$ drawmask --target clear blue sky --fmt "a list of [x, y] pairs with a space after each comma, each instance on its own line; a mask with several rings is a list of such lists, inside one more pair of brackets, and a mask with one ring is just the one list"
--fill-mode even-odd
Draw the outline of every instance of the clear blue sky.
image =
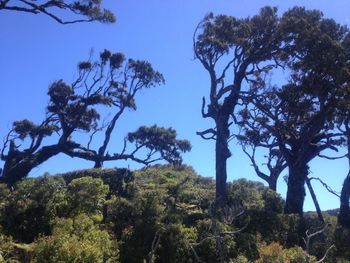
[[[288, 1], [257, 1], [213, 0], [180, 0], [172, 1], [150, 0], [146, 1], [134, 0], [105, 0], [105, 6], [114, 11], [117, 17], [117, 23], [110, 25], [96, 23], [68, 25], [61, 25], [42, 15], [35, 15], [5, 11], [0, 11], [0, 137], [5, 136], [13, 121], [25, 118], [38, 122], [42, 120], [48, 100], [46, 93], [48, 85], [54, 81], [61, 78], [70, 83], [75, 75], [77, 62], [88, 58], [91, 48], [97, 54], [105, 48], [122, 52], [128, 57], [150, 61], [156, 69], [164, 74], [166, 81], [165, 85], [142, 92], [137, 98], [138, 108], [136, 112], [127, 112], [120, 122], [110, 148], [110, 152], [120, 147], [121, 139], [127, 132], [135, 130], [138, 126], [156, 124], [177, 129], [180, 138], [190, 139], [194, 149], [184, 156], [185, 163], [192, 165], [200, 175], [214, 177], [214, 142], [204, 141], [195, 135], [196, 131], [211, 127], [212, 123], [201, 118], [200, 112], [202, 96], [207, 94], [209, 85], [207, 74], [198, 61], [193, 60], [192, 41], [193, 32], [198, 22], [209, 12], [243, 17], [255, 15], [260, 8], [266, 5], [278, 6], [280, 13], [293, 6], [298, 5], [319, 9], [324, 12], [325, 16], [333, 18], [342, 24], [349, 24], [350, 0]], [[316, 160], [311, 163], [311, 175], [321, 177], [336, 190], [340, 190], [343, 179], [348, 169], [345, 161], [334, 162], [323, 160]], [[32, 171], [32, 176], [38, 176], [47, 171], [52, 174], [77, 169], [91, 167], [91, 163], [59, 155]], [[229, 181], [242, 177], [254, 180], [258, 179], [240, 148], [233, 141], [231, 148], [233, 155], [228, 162]], [[322, 209], [337, 208], [339, 204], [337, 198], [324, 191], [320, 185], [314, 183]], [[138, 168], [136, 164], [115, 162], [108, 165], [113, 167], [128, 166]], [[277, 190], [285, 197], [286, 186], [281, 177]], [[315, 210], [308, 194], [306, 199], [305, 210]]]

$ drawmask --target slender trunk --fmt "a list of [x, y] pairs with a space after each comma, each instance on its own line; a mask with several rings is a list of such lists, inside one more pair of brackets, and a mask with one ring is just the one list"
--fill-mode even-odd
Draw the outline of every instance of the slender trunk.
[[117, 121], [120, 117], [124, 111], [124, 105], [114, 116], [110, 123], [109, 124], [105, 132], [105, 137], [103, 143], [98, 150], [98, 156], [99, 160], [97, 160], [96, 159], [94, 168], [101, 168], [103, 165], [103, 160], [106, 150], [111, 138], [112, 133], [115, 127]]
[[303, 207], [305, 195], [305, 190], [304, 186], [308, 173], [308, 167], [307, 163], [299, 160], [291, 164], [289, 167], [288, 187], [287, 194], [285, 210], [285, 214], [296, 214], [303, 215]]
[[217, 126], [216, 150], [216, 202], [219, 204], [226, 204], [227, 198], [226, 186], [227, 176], [227, 160], [231, 154], [229, 150], [228, 145], [229, 132], [227, 123], [228, 123], [226, 118], [220, 116], [216, 122]]
[[324, 223], [324, 219], [318, 202], [317, 198], [312, 186], [309, 178], [307, 178], [306, 181], [307, 186], [312, 197], [317, 213], [319, 220], [323, 223]]
[[340, 201], [340, 209], [338, 217], [338, 224], [344, 227], [350, 228], [350, 209], [349, 205], [350, 195], [350, 172], [345, 179], [343, 185], [341, 192]]

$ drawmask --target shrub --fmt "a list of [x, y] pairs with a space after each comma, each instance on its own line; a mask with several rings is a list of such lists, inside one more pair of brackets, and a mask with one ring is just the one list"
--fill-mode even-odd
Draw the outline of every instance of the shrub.
[[102, 217], [102, 209], [104, 204], [106, 200], [106, 196], [109, 190], [108, 184], [106, 186], [100, 178], [95, 179], [91, 177], [84, 177], [72, 180], [68, 186], [67, 193], [70, 214], [75, 215], [82, 213], [93, 215], [97, 217]]
[[100, 229], [87, 215], [81, 214], [71, 219], [57, 219], [54, 224], [53, 235], [39, 238], [36, 242], [34, 253], [35, 254], [33, 262], [39, 262], [55, 263], [60, 262], [73, 263], [86, 263], [119, 262], [119, 253], [116, 241], [111, 237], [107, 231]]
[[[298, 247], [294, 247], [287, 249], [283, 248], [280, 244], [276, 242], [272, 242], [272, 243], [268, 245], [264, 244], [259, 247], [259, 259], [254, 262], [257, 263], [301, 263], [306, 262], [305, 255], [305, 254], [302, 248]], [[312, 257], [310, 262], [314, 262], [316, 261], [314, 257]]]

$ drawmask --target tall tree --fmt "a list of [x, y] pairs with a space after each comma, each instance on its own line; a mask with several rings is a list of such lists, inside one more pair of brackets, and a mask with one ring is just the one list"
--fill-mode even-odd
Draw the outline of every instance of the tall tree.
[[201, 109], [203, 118], [210, 118], [215, 122], [215, 127], [196, 133], [205, 139], [214, 139], [216, 142], [215, 148], [216, 156], [216, 200], [225, 204], [227, 197], [226, 191], [227, 169], [227, 160], [231, 155], [228, 143], [231, 137], [230, 130], [233, 115], [238, 102], [239, 95], [244, 84], [261, 72], [268, 70], [272, 67], [277, 65], [277, 59], [281, 44], [278, 27], [279, 21], [276, 8], [266, 7], [261, 9], [260, 13], [252, 18], [240, 19], [224, 15], [213, 16], [212, 14], [207, 15], [199, 24], [196, 28], [193, 41], [195, 57], [199, 60], [208, 73], [210, 78], [209, 97], [209, 103], [207, 106], [205, 97], [203, 97], [202, 110]]
[[113, 13], [109, 10], [101, 8], [101, 4], [102, 0], [79, 0], [75, 1], [61, 0], [0, 0], [0, 11], [3, 10], [23, 12], [33, 14], [42, 14], [46, 15], [61, 24], [70, 24], [82, 22], [87, 22], [98, 21], [104, 23], [111, 23], [115, 22], [115, 17]]
[[289, 170], [287, 195], [285, 212], [302, 214], [305, 194], [304, 186], [309, 172], [308, 163], [326, 149], [337, 149], [339, 142], [336, 138], [340, 135], [334, 131], [334, 120], [339, 99], [349, 78], [344, 51], [342, 45], [347, 29], [339, 25], [333, 20], [324, 18], [321, 12], [313, 10], [309, 11], [303, 8], [295, 7], [284, 14], [281, 21], [281, 30], [285, 31], [287, 44], [284, 48], [285, 53], [283, 57], [290, 75], [288, 82], [282, 86], [270, 85], [265, 81], [255, 82], [246, 98], [251, 104], [256, 116], [250, 115], [250, 124], [258, 134], [269, 132], [275, 137], [279, 148], [287, 163]]
[[[1, 160], [5, 161], [2, 173], [2, 180], [11, 185], [29, 174], [31, 170], [59, 153], [63, 153], [73, 157], [82, 158], [94, 162], [96, 167], [101, 167], [105, 161], [125, 160], [129, 159], [147, 165], [161, 159], [174, 163], [181, 163], [181, 153], [190, 150], [191, 146], [187, 140], [177, 140], [175, 130], [155, 126], [149, 127], [142, 127], [127, 136], [124, 140], [122, 149], [120, 153], [109, 154], [107, 149], [117, 122], [126, 109], [136, 110], [135, 96], [140, 90], [153, 87], [164, 82], [163, 76], [159, 72], [154, 70], [149, 62], [130, 59], [126, 61], [124, 55], [120, 53], [114, 53], [106, 50], [101, 53], [98, 62], [85, 61], [78, 64], [78, 75], [71, 85], [66, 84], [63, 80], [56, 81], [49, 88], [48, 94], [50, 99], [44, 121], [39, 126], [28, 120], [17, 121], [13, 123], [13, 127], [6, 136], [1, 152]], [[105, 107], [111, 110], [111, 120], [99, 121], [100, 117], [98, 110]], [[102, 133], [102, 142], [96, 151], [91, 146], [98, 133]], [[57, 139], [56, 143], [50, 144], [44, 140], [48, 137]], [[84, 136], [76, 136], [77, 132], [84, 132], [88, 134], [84, 143]]]

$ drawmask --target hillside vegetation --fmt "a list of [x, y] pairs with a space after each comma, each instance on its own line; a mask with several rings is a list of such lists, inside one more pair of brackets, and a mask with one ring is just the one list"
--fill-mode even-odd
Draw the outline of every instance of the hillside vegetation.
[[[217, 262], [221, 258], [226, 262], [306, 262], [304, 250], [300, 247], [303, 236], [297, 235], [309, 229], [311, 234], [323, 226], [314, 213], [306, 213], [301, 225], [297, 215], [283, 215], [284, 200], [275, 192], [265, 187], [262, 183], [239, 179], [228, 185], [228, 205], [220, 210], [214, 209], [211, 203], [215, 195], [215, 181], [197, 175], [191, 167], [154, 166], [149, 168], [132, 172], [125, 169], [96, 169], [76, 171], [59, 175], [25, 179], [18, 183], [11, 192], [5, 185], [0, 185], [0, 262], [158, 262]], [[329, 225], [323, 232], [310, 240], [310, 262], [320, 259], [331, 245], [336, 244], [335, 248], [330, 249], [325, 262], [350, 262], [350, 234], [344, 229], [336, 229], [336, 217], [325, 213], [324, 217]], [[222, 247], [222, 253], [218, 253], [217, 244]]]

